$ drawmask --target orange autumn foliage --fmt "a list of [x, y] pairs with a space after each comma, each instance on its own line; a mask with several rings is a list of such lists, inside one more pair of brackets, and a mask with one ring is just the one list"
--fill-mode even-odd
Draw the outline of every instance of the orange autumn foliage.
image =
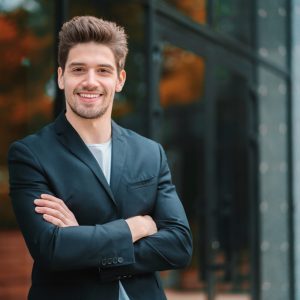
[[183, 105], [199, 101], [203, 94], [205, 65], [203, 60], [199, 57], [192, 53], [181, 50], [181, 49], [169, 46], [165, 50], [165, 58], [160, 85], [160, 101], [162, 106], [165, 107], [172, 105]]
[[200, 23], [205, 23], [206, 19], [206, 6], [205, 8], [206, 1], [204, 0], [179, 0], [181, 1], [177, 1], [177, 6], [194, 20]]
[[197, 22], [202, 24], [206, 23], [206, 1], [208, 0], [169, 0], [166, 2], [170, 2], [172, 4], [179, 10], [190, 17], [192, 19]]
[[[0, 54], [2, 62], [0, 65], [0, 70], [1, 74], [5, 74], [0, 81], [3, 88], [0, 96], [1, 118], [1, 122], [13, 126], [19, 124], [25, 124], [36, 115], [43, 115], [49, 120], [53, 112], [51, 108], [52, 104], [48, 96], [45, 95], [45, 82], [50, 78], [49, 69], [43, 71], [45, 61], [44, 54], [49, 48], [52, 49], [52, 37], [50, 34], [39, 36], [29, 28], [22, 26], [18, 26], [18, 15], [0, 15], [0, 26], [1, 30], [0, 39]], [[34, 84], [30, 84], [31, 76], [35, 74], [31, 72], [38, 72], [39, 74]]]

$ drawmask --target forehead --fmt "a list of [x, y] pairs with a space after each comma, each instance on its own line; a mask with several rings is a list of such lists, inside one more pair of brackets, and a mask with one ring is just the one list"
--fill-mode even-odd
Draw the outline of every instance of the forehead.
[[81, 43], [76, 45], [70, 49], [68, 57], [66, 62], [66, 66], [77, 63], [82, 64], [91, 65], [108, 64], [116, 68], [116, 63], [114, 55], [112, 51], [108, 46], [101, 44], [93, 42], [87, 43]]

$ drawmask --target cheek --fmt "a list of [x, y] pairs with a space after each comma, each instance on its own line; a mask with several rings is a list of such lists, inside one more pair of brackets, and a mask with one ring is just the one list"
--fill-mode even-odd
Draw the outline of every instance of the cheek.
[[102, 83], [105, 88], [106, 89], [110, 91], [111, 92], [117, 91], [116, 90], [118, 86], [118, 82], [115, 81], [117, 80], [107, 78], [107, 79], [102, 81]]
[[75, 84], [71, 81], [65, 81], [64, 84], [65, 93], [72, 94], [74, 89], [76, 88]]

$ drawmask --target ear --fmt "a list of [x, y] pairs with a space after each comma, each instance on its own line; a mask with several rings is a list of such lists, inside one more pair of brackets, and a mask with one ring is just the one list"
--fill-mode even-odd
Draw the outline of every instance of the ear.
[[118, 82], [116, 86], [116, 92], [121, 92], [122, 89], [125, 83], [126, 77], [126, 72], [123, 68], [123, 70], [121, 70], [119, 75], [118, 78]]
[[64, 88], [63, 73], [63, 71], [61, 67], [58, 67], [57, 73], [58, 75], [58, 85], [61, 90], [65, 89]]

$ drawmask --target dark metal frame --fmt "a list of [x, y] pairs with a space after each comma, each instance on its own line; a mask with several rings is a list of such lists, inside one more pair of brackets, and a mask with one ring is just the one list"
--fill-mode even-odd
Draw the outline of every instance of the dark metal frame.
[[[293, 134], [292, 127], [292, 96], [291, 92], [293, 87], [291, 78], [289, 77], [287, 81], [288, 99], [287, 119], [288, 131], [288, 194], [289, 202], [288, 204], [289, 208], [288, 210], [289, 222], [288, 226], [289, 230], [289, 261], [290, 277], [289, 281], [290, 285], [290, 300], [296, 300], [296, 291], [295, 282], [296, 278], [295, 273], [296, 272], [295, 265], [295, 234], [294, 230], [295, 226], [294, 218], [293, 189], [293, 155], [292, 138]], [[287, 42], [287, 51], [288, 55], [287, 60], [287, 70], [289, 74], [291, 74], [292, 66], [291, 54], [292, 50], [292, 1], [287, 1], [286, 5], [287, 17], [287, 21], [288, 25], [286, 29], [287, 31]]]

